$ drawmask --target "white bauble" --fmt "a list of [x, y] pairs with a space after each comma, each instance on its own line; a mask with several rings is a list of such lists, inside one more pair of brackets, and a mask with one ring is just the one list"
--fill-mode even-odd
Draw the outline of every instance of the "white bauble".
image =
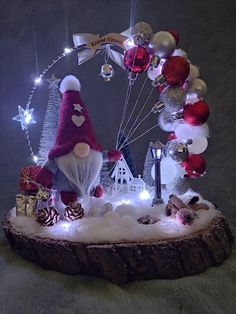
[[207, 138], [205, 137], [196, 137], [192, 138], [192, 142], [193, 141], [191, 145], [188, 145], [188, 149], [190, 153], [199, 154], [203, 153], [207, 148], [208, 144]]
[[174, 131], [177, 138], [180, 139], [187, 139], [192, 138], [192, 126], [189, 125], [185, 123], [181, 123], [177, 125]]
[[198, 126], [192, 126], [184, 122], [182, 123], [177, 124], [174, 130], [177, 139], [183, 139], [181, 140], [192, 139], [198, 137], [209, 137], [209, 128], [206, 122], [205, 124]]
[[207, 123], [205, 123], [199, 126], [192, 126], [192, 136], [195, 137], [209, 137], [209, 128]]
[[159, 64], [157, 67], [150, 66], [148, 69], [147, 73], [150, 80], [154, 81], [160, 74], [161, 76], [162, 70], [162, 65]]

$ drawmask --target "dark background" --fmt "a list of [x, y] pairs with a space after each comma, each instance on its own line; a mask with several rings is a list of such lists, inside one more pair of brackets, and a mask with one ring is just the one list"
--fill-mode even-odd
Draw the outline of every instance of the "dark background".
[[[228, 1], [196, 0], [191, 1], [185, 0], [181, 1], [171, 0], [160, 1], [156, 0], [139, 0], [135, 1], [117, 0], [44, 0], [38, 1], [14, 0], [8, 1], [0, 0], [0, 73], [1, 77], [0, 96], [0, 128], [1, 132], [0, 143], [0, 209], [2, 214], [14, 204], [20, 168], [31, 163], [26, 141], [19, 124], [10, 119], [17, 114], [17, 105], [25, 106], [32, 84], [33, 78], [54, 58], [63, 51], [65, 46], [72, 46], [72, 33], [84, 32], [105, 34], [111, 32], [120, 32], [128, 28], [131, 22], [146, 21], [151, 25], [154, 31], [176, 29], [180, 35], [180, 47], [187, 51], [190, 61], [200, 67], [201, 76], [208, 84], [208, 99], [211, 112], [209, 123], [211, 135], [208, 148], [204, 155], [207, 161], [207, 175], [202, 179], [196, 180], [193, 184], [205, 197], [214, 202], [229, 215], [233, 216], [236, 198], [236, 177], [235, 173], [236, 157], [235, 139], [236, 131], [235, 89], [236, 79], [235, 37], [236, 29], [236, 2], [232, 0]], [[52, 69], [56, 76], [61, 78], [68, 73], [73, 73], [79, 77], [82, 84], [82, 96], [88, 108], [99, 140], [105, 148], [113, 148], [121, 117], [121, 112], [127, 84], [127, 74], [114, 65], [116, 75], [110, 83], [105, 83], [99, 75], [100, 68], [104, 61], [103, 56], [98, 56], [80, 67], [77, 66], [77, 57], [75, 53], [67, 58]], [[35, 112], [36, 124], [29, 127], [33, 146], [37, 152], [47, 100], [48, 84], [44, 82], [39, 88], [32, 102]], [[149, 141], [158, 137], [164, 138], [162, 132], [156, 129], [143, 137], [132, 145], [139, 172], [141, 173], [144, 159]], [[129, 107], [130, 111], [144, 77], [141, 76], [133, 90]], [[139, 134], [154, 124], [157, 116], [152, 116], [136, 134]], [[144, 102], [151, 87], [148, 82], [142, 98]], [[155, 93], [148, 104], [147, 109], [159, 98]], [[131, 3], [133, 8], [131, 13]]]

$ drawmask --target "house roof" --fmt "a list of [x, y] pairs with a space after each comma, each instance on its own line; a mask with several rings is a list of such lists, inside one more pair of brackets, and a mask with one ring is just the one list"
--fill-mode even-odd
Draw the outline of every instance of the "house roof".
[[119, 168], [120, 167], [122, 167], [126, 169], [127, 173], [128, 176], [132, 179], [133, 179], [133, 175], [123, 155], [122, 155], [119, 161], [117, 161], [116, 165], [111, 175], [112, 179], [113, 178], [118, 174]]
[[129, 183], [132, 184], [136, 184], [134, 185], [143, 184], [141, 185], [145, 184], [144, 180], [142, 179], [140, 175], [139, 174], [138, 178], [133, 178], [133, 180]]

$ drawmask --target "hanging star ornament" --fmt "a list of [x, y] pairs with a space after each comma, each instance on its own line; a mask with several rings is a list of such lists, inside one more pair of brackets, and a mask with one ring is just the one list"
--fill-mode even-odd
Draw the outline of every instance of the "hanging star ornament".
[[34, 120], [33, 113], [34, 109], [24, 109], [20, 106], [18, 106], [18, 108], [19, 114], [11, 119], [20, 122], [22, 130], [23, 130], [30, 124], [34, 124], [37, 122]]
[[81, 112], [83, 108], [80, 104], [73, 104], [74, 108], [74, 110]]

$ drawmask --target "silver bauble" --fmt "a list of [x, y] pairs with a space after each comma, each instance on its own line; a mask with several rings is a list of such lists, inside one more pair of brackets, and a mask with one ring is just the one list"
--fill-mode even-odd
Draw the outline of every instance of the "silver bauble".
[[174, 131], [175, 125], [176, 124], [171, 114], [165, 110], [162, 110], [158, 116], [158, 124], [161, 129], [166, 132], [170, 132]]
[[188, 147], [187, 146], [185, 143], [177, 141], [169, 141], [165, 146], [164, 151], [164, 155], [167, 157], [171, 157], [174, 161], [181, 162], [186, 159], [189, 155]]
[[142, 22], [140, 22], [131, 27], [131, 36], [133, 40], [135, 45], [142, 46], [148, 43], [150, 40], [153, 33], [153, 31], [151, 27], [148, 23]]
[[207, 92], [207, 86], [205, 82], [201, 79], [199, 78], [195, 78], [197, 79], [192, 80], [188, 85], [186, 93], [187, 100], [190, 99], [196, 98], [200, 99], [204, 98]]
[[160, 95], [160, 99], [164, 104], [166, 112], [167, 111], [172, 114], [177, 112], [182, 109], [185, 104], [185, 100], [186, 94], [184, 90], [180, 87], [169, 86], [163, 90]]
[[161, 58], [165, 58], [169, 56], [174, 50], [176, 46], [176, 42], [173, 36], [169, 32], [163, 31], [159, 31], [161, 32], [158, 32], [153, 35], [151, 40], [150, 43], [151, 48], [153, 49], [155, 54], [159, 56]]
[[169, 193], [176, 195], [181, 195], [185, 194], [188, 190], [190, 185], [189, 182], [190, 181], [186, 178], [182, 178], [178, 177], [171, 181], [170, 183], [166, 184], [166, 188]]
[[190, 64], [190, 71], [188, 76], [186, 80], [188, 83], [199, 77], [200, 73], [199, 72], [199, 68], [196, 66], [190, 63], [189, 66]]

